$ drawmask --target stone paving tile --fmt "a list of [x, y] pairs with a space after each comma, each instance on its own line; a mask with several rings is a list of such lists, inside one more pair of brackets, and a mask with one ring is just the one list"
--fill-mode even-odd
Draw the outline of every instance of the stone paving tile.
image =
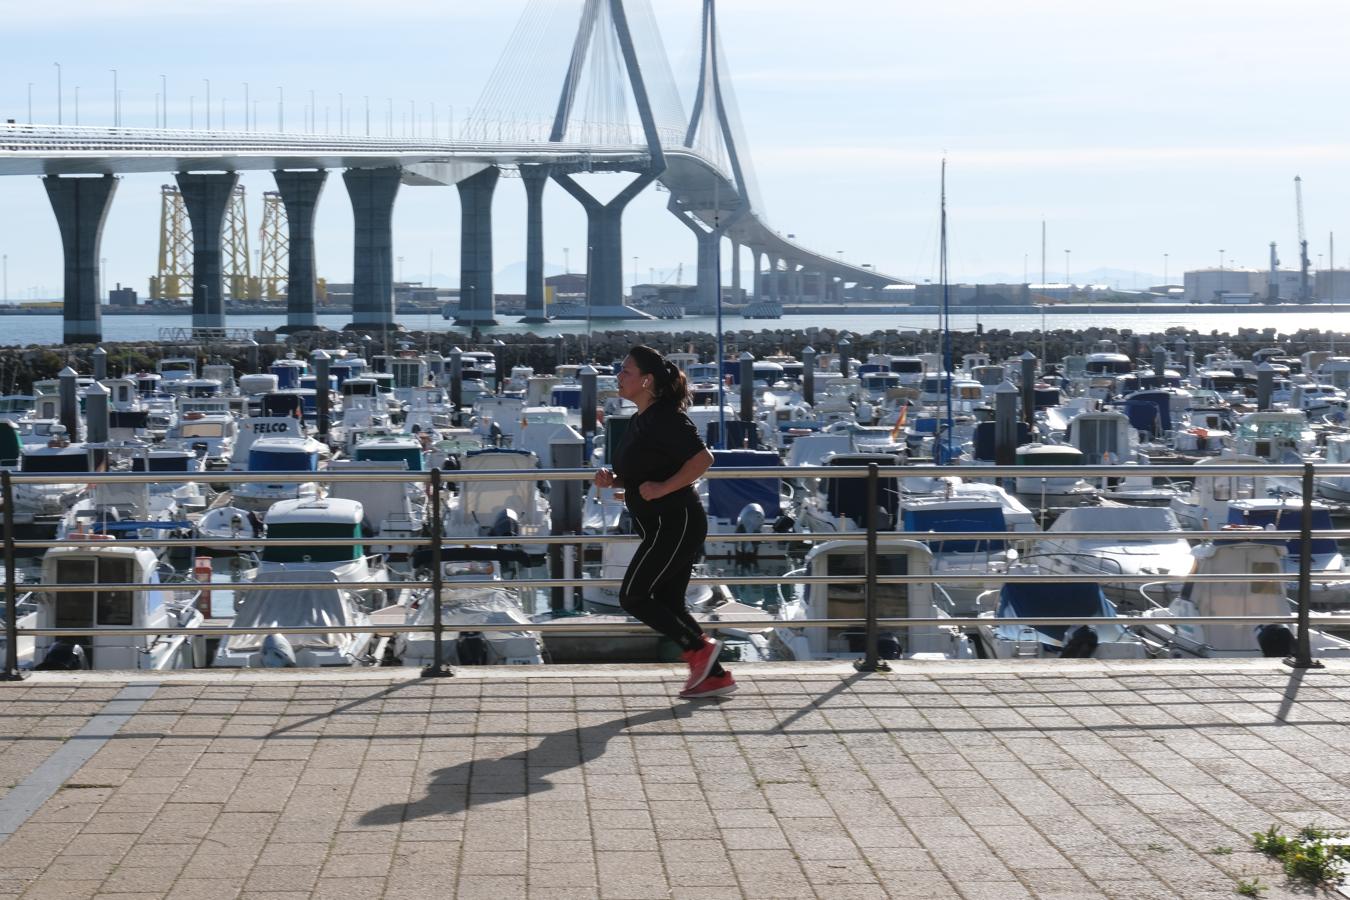
[[[1276, 663], [1254, 660], [1195, 663], [971, 665], [900, 665], [894, 675], [861, 677], [843, 666], [769, 666], [740, 673], [744, 689], [732, 702], [681, 704], [673, 668], [487, 671], [433, 684], [393, 670], [337, 676], [167, 676], [139, 713], [0, 847], [0, 897], [319, 898], [510, 897], [828, 897], [1231, 897], [1239, 879], [1260, 877], [1267, 897], [1298, 896], [1271, 861], [1249, 850], [1250, 833], [1274, 823], [1350, 825], [1350, 665], [1335, 663], [1296, 682]], [[0, 689], [0, 787], [25, 777], [128, 683], [45, 675]]]

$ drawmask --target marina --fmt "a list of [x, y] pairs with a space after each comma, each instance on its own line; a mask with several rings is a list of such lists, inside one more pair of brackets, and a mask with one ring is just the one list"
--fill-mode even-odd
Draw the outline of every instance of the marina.
[[[1346, 508], [1336, 495], [1345, 408], [1346, 361], [1325, 351], [1266, 348], [1250, 361], [1224, 349], [1201, 356], [1172, 340], [1124, 348], [1108, 340], [1054, 362], [967, 352], [947, 371], [940, 355], [879, 353], [843, 336], [832, 349], [758, 359], [743, 351], [714, 365], [691, 353], [671, 355], [694, 385], [690, 417], [713, 450], [713, 466], [696, 486], [708, 515], [708, 538], [686, 600], [692, 613], [724, 642], [723, 659], [740, 665], [861, 658], [869, 669], [904, 660], [1073, 657], [1272, 656], [1307, 664], [1349, 649], [1350, 579], [1340, 547]], [[0, 469], [13, 499], [0, 509], [15, 581], [9, 671], [412, 666], [436, 674], [471, 665], [671, 661], [679, 650], [623, 616], [616, 590], [638, 541], [621, 490], [592, 485], [635, 411], [616, 391], [617, 360], [498, 371], [494, 353], [380, 348], [352, 341], [306, 355], [279, 351], [263, 371], [243, 371], [210, 352], [161, 358], [153, 371], [108, 376], [110, 353], [89, 355], [90, 376], [69, 368], [10, 397], [0, 430], [15, 462]], [[38, 587], [25, 602], [36, 618], [19, 610], [18, 584]], [[1046, 585], [1068, 581], [1083, 589], [1061, 595]], [[1208, 628], [1234, 632], [1217, 643], [1202, 636]]]

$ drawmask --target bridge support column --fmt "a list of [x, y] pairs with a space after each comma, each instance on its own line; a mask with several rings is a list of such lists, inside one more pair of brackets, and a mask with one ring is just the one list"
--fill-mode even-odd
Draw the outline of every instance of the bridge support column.
[[766, 299], [765, 276], [763, 270], [763, 251], [758, 248], [751, 248], [752, 274], [751, 289], [756, 300]]
[[569, 175], [554, 173], [553, 178], [584, 207], [588, 217], [587, 302], [591, 318], [610, 319], [647, 319], [652, 317], [623, 303], [622, 214], [628, 203], [659, 175], [659, 171], [649, 171], [643, 173], [607, 203], [602, 204], [577, 184]]
[[496, 325], [493, 274], [492, 201], [500, 172], [496, 166], [490, 166], [457, 184], [461, 203], [461, 268], [459, 309], [454, 322], [455, 326]]
[[193, 240], [193, 274], [192, 327], [214, 329], [224, 328], [222, 231], [224, 218], [238, 180], [237, 173], [180, 173], [176, 178], [190, 221]]
[[743, 299], [741, 295], [741, 245], [735, 241], [731, 241], [731, 286], [733, 302], [741, 303]]
[[102, 340], [99, 267], [101, 235], [117, 182], [111, 174], [98, 177], [45, 176], [43, 181], [60, 229], [64, 258], [63, 295], [63, 343], [88, 343]]
[[549, 169], [545, 166], [522, 166], [520, 171], [527, 195], [527, 233], [526, 262], [525, 315], [520, 321], [524, 323], [546, 323], [550, 321], [547, 312], [545, 289], [543, 224], [542, 200], [549, 178]]
[[280, 331], [312, 329], [317, 327], [316, 308], [316, 266], [314, 244], [314, 225], [317, 203], [327, 178], [327, 170], [312, 171], [274, 171], [274, 178], [286, 210], [288, 231], [287, 324]]
[[353, 208], [354, 227], [353, 318], [349, 328], [353, 330], [391, 330], [395, 328], [393, 294], [392, 211], [401, 180], [401, 171], [397, 166], [373, 169], [349, 169], [342, 173]]

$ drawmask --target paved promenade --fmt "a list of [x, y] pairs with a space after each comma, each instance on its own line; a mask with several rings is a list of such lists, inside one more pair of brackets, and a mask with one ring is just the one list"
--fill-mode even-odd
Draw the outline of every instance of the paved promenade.
[[1232, 898], [1241, 882], [1259, 879], [1264, 897], [1309, 896], [1286, 881], [1276, 864], [1250, 851], [1250, 834], [1272, 824], [1350, 826], [1350, 664], [1299, 675], [1269, 660], [1215, 662], [904, 664], [894, 674], [861, 676], [843, 665], [741, 667], [741, 693], [725, 701], [680, 702], [676, 670], [660, 666], [469, 670], [454, 679], [424, 680], [402, 669], [306, 674], [167, 673], [157, 678], [44, 674], [0, 688], [0, 900], [304, 898], [774, 898]]

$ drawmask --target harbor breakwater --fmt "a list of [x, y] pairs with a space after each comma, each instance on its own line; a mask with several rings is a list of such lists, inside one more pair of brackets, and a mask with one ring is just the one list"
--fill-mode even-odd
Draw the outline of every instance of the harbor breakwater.
[[[532, 334], [484, 335], [462, 331], [399, 332], [386, 337], [325, 330], [300, 333], [254, 344], [204, 341], [192, 344], [147, 342], [104, 342], [110, 376], [154, 370], [160, 359], [193, 356], [201, 363], [231, 363], [239, 373], [262, 371], [287, 354], [305, 356], [317, 349], [345, 349], [363, 356], [407, 350], [448, 354], [452, 348], [492, 351], [503, 374], [519, 364], [547, 374], [560, 364], [594, 361], [604, 363], [622, 358], [635, 343], [647, 343], [664, 352], [687, 351], [712, 360], [717, 354], [717, 335], [698, 331], [639, 331], [617, 329], [542, 338]], [[1350, 349], [1350, 334], [1312, 328], [1283, 334], [1274, 328], [1240, 329], [1231, 333], [1172, 328], [1163, 333], [1138, 333], [1129, 328], [1094, 326], [1078, 329], [952, 331], [952, 356], [958, 362], [964, 353], [984, 352], [997, 361], [1029, 352], [1051, 364], [1069, 355], [1089, 353], [1100, 340], [1111, 341], [1132, 357], [1148, 357], [1160, 341], [1174, 354], [1193, 351], [1198, 359], [1222, 346], [1247, 359], [1258, 349], [1278, 346], [1293, 356], [1312, 350]], [[780, 353], [798, 357], [807, 345], [822, 353], [835, 353], [846, 339], [850, 356], [861, 360], [876, 352], [902, 355], [941, 352], [942, 334], [939, 330], [878, 329], [867, 333], [814, 327], [803, 329], [726, 330], [723, 334], [723, 351], [734, 355], [747, 351], [757, 358]], [[92, 373], [94, 345], [31, 345], [24, 348], [0, 348], [0, 390], [11, 393], [29, 392], [34, 381], [55, 377], [67, 364], [83, 374]]]

